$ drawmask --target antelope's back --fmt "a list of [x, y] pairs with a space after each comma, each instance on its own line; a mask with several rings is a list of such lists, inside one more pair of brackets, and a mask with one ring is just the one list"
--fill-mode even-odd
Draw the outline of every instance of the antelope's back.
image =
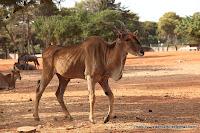
[[85, 68], [84, 57], [85, 59], [84, 52], [83, 45], [76, 45], [72, 46], [51, 46], [44, 51], [42, 56], [43, 60], [43, 68], [47, 69], [52, 70], [56, 73], [57, 73], [67, 78], [84, 78], [84, 72]]
[[43, 67], [52, 67], [53, 65], [54, 57], [56, 52], [60, 50], [58, 49], [61, 49], [61, 47], [54, 45], [52, 46], [51, 46], [44, 50], [42, 54], [43, 63]]
[[7, 80], [4, 78], [6, 78], [1, 72], [0, 74], [0, 88], [7, 88], [8, 86]]
[[77, 45], [69, 46], [51, 46], [44, 51], [42, 57], [43, 55], [43, 68], [49, 69], [48, 70], [48, 71], [52, 70], [52, 71], [61, 75], [64, 77], [69, 78], [85, 78], [85, 75], [91, 75], [93, 76], [98, 75], [102, 75], [102, 74], [104, 70], [105, 61], [104, 63], [105, 49], [105, 42], [99, 37], [95, 36], [91, 36], [81, 44]]

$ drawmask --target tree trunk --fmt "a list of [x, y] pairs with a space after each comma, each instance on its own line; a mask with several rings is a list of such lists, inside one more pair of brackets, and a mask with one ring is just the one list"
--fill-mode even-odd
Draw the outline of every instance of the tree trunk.
[[178, 49], [177, 44], [178, 41], [176, 33], [175, 36], [175, 40], [174, 44], [177, 52]]
[[49, 47], [49, 42], [47, 38], [46, 41], [45, 49]]
[[35, 54], [35, 52], [33, 42], [32, 38], [31, 36], [31, 40], [32, 52], [34, 56]]
[[2, 43], [2, 46], [5, 53], [5, 59], [9, 58], [8, 57], [8, 52], [6, 44]]
[[167, 45], [167, 51], [168, 51], [170, 44], [169, 45], [170, 41], [170, 36], [168, 34]]
[[27, 21], [27, 36], [28, 50], [28, 54], [30, 55], [31, 54], [30, 45], [30, 31], [29, 18]]
[[4, 27], [8, 33], [10, 37], [16, 48], [20, 57], [21, 53], [16, 43], [12, 34], [11, 34], [5, 24]]

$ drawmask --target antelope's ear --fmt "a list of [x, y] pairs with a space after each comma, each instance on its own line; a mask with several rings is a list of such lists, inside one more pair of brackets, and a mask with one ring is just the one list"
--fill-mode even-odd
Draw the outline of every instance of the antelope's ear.
[[137, 35], [138, 34], [138, 30], [137, 30], [132, 34]]

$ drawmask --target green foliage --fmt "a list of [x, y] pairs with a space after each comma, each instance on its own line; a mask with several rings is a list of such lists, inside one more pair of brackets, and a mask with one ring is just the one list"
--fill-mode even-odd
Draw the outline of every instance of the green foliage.
[[[19, 46], [19, 51], [26, 51], [27, 41], [27, 35], [26, 20], [30, 21], [32, 41], [33, 45], [38, 45], [39, 42], [41, 47], [45, 47], [45, 42], [46, 46], [52, 42], [55, 42], [52, 44], [61, 44], [61, 45], [78, 43], [81, 42], [88, 37], [92, 35], [96, 35], [101, 37], [107, 40], [113, 41], [117, 37], [113, 31], [107, 26], [100, 21], [103, 20], [115, 25], [120, 29], [120, 24], [115, 21], [117, 19], [122, 20], [130, 31], [133, 31], [140, 28], [139, 17], [134, 13], [124, 10], [126, 8], [121, 7], [121, 3], [115, 3], [115, 0], [86, 0], [76, 4], [75, 8], [63, 8], [59, 12], [53, 1], [55, 0], [38, 0], [39, 4], [34, 0], [29, 1], [28, 4], [31, 2], [31, 6], [26, 6], [27, 3], [20, 2], [22, 0], [16, 1], [8, 0], [7, 3], [3, 3], [4, 6], [9, 7], [10, 12], [9, 14], [10, 18], [6, 22], [8, 29], [13, 37], [13, 38], [16, 43], [11, 43], [10, 48], [14, 50], [14, 46]], [[0, 25], [2, 21], [0, 18]], [[13, 9], [11, 6], [14, 5]], [[38, 51], [39, 46], [36, 50]], [[7, 16], [3, 16], [4, 18]], [[32, 46], [30, 47], [36, 47]]]
[[129, 11], [121, 11], [122, 17], [122, 19], [121, 19], [124, 23], [126, 26], [126, 28], [133, 32], [137, 30], [139, 30], [139, 34], [141, 31], [141, 25], [139, 21], [139, 16], [136, 16], [138, 15]]
[[11, 6], [16, 5], [24, 1], [20, 0], [1, 0], [0, 3], [2, 5], [7, 6]]
[[[168, 36], [169, 41], [173, 41], [178, 44], [178, 42], [176, 38], [184, 40], [183, 36], [188, 40], [200, 40], [200, 13], [196, 13], [192, 16], [181, 19], [176, 13], [172, 12], [165, 13], [160, 19], [158, 23], [154, 22], [139, 22], [139, 16], [135, 13], [131, 12], [125, 8], [121, 6], [121, 3], [115, 3], [115, 0], [83, 0], [75, 5], [75, 7], [71, 8], [63, 8], [59, 11], [55, 3], [55, 2], [59, 0], [31, 0], [26, 3], [22, 2], [22, 0], [1, 0], [0, 3], [1, 4], [0, 11], [0, 43], [3, 44], [2, 38], [6, 40], [3, 47], [5, 52], [8, 49], [13, 52], [15, 52], [18, 46], [21, 52], [27, 51], [27, 40], [28, 36], [27, 27], [27, 19], [30, 23], [30, 35], [32, 39], [31, 41], [33, 45], [35, 51], [38, 52], [45, 47], [45, 43], [49, 44], [52, 42], [57, 45], [72, 45], [81, 42], [90, 36], [94, 35], [99, 36], [108, 41], [114, 41], [117, 37], [111, 28], [101, 22], [103, 20], [109, 23], [114, 24], [119, 30], [121, 25], [115, 21], [117, 19], [123, 21], [128, 29], [132, 32], [139, 29], [139, 39], [142, 45], [147, 44], [154, 44], [158, 43], [158, 35], [159, 37], [159, 41], [164, 42], [166, 41]], [[31, 4], [28, 7], [27, 4]]]
[[87, 14], [89, 14], [85, 11], [80, 11], [76, 12], [75, 14], [75, 12], [68, 16], [55, 15], [55, 16], [44, 17], [44, 16], [39, 18], [35, 20], [33, 24], [34, 26], [35, 32], [38, 33], [37, 36], [39, 38], [43, 38], [41, 39], [46, 40], [50, 41], [54, 39], [56, 39], [57, 42], [61, 44], [63, 44], [63, 41], [65, 41], [65, 38], [75, 38], [79, 37], [82, 33], [82, 26], [89, 21], [87, 21]]
[[[68, 39], [72, 39], [73, 37], [74, 42], [79, 42], [84, 39], [92, 35], [96, 35], [101, 37], [107, 40], [112, 40], [116, 38], [116, 36], [112, 29], [111, 29], [100, 21], [103, 20], [110, 23], [115, 25], [119, 28], [120, 28], [120, 24], [114, 21], [117, 19], [122, 20], [123, 18], [122, 14], [120, 11], [112, 10], [106, 10], [99, 12], [95, 13], [89, 12], [85, 10], [78, 10], [80, 11], [70, 12], [70, 15], [66, 16], [61, 16], [59, 15], [47, 17], [41, 17], [35, 20], [33, 24], [34, 26], [35, 32], [39, 34], [37, 34], [38, 38], [42, 38], [44, 41], [47, 40], [52, 41], [50, 40], [55, 39], [62, 45], [66, 38]], [[128, 19], [123, 22], [127, 23], [128, 27], [137, 27], [135, 26], [134, 25], [134, 19]]]
[[176, 13], [172, 12], [167, 12], [169, 13], [165, 13], [159, 20], [158, 25], [158, 30], [161, 35], [169, 35], [173, 36], [174, 35], [174, 31], [176, 27], [176, 26], [181, 19], [178, 14], [177, 16]]
[[61, 8], [61, 11], [59, 13], [60, 15], [65, 16], [69, 16], [75, 13], [76, 12], [75, 8], [63, 8], [65, 7]]
[[1, 0], [0, 3], [1, 5], [6, 6], [15, 6], [26, 5], [27, 3], [25, 2], [32, 3], [38, 2], [42, 3], [49, 4], [49, 5], [53, 3], [54, 0], [28, 0], [30, 1], [24, 0]]
[[124, 7], [121, 7], [121, 3], [119, 2], [120, 3], [115, 3], [115, 0], [83, 0], [80, 2], [76, 2], [75, 4], [75, 8], [79, 10], [85, 10], [95, 13], [95, 12], [99, 12], [105, 10], [117, 10], [121, 11], [124, 10]]
[[44, 4], [40, 4], [36, 6], [35, 13], [36, 16], [48, 16], [57, 15], [59, 12], [58, 7], [57, 9], [56, 4], [52, 3], [50, 4], [42, 3]]
[[4, 19], [8, 14], [8, 10], [7, 12], [6, 8], [2, 7], [0, 7], [0, 47], [1, 45], [0, 49], [1, 53], [7, 53], [8, 49], [9, 45], [10, 46], [9, 42], [10, 42], [8, 35], [5, 31], [3, 27], [5, 27], [3, 26], [7, 24], [6, 23]]
[[88, 37], [89, 36], [94, 35], [99, 36], [105, 39], [106, 40], [112, 40], [116, 39], [117, 36], [115, 34], [112, 29], [107, 26], [100, 21], [103, 20], [109, 23], [114, 24], [119, 30], [121, 26], [121, 25], [114, 20], [122, 20], [125, 24], [128, 30], [129, 29], [131, 31], [136, 31], [134, 30], [139, 29], [139, 23], [138, 19], [140, 19], [136, 16], [137, 15], [132, 13], [133, 17], [132, 18], [128, 18], [124, 17], [122, 12], [121, 11], [113, 10], [106, 10], [88, 15], [88, 22], [83, 25], [83, 30], [82, 28], [83, 33], [82, 36], [84, 39]]
[[40, 45], [34, 45], [34, 49], [35, 53], [40, 53], [41, 52], [40, 49], [41, 51]]
[[99, 36], [107, 40], [112, 40], [117, 37], [116, 36], [114, 32], [108, 27], [101, 23], [101, 20], [103, 20], [110, 23], [115, 25], [120, 28], [120, 24], [114, 21], [117, 19], [122, 20], [130, 31], [134, 31], [140, 28], [139, 19], [139, 17], [134, 13], [132, 13], [124, 9], [126, 8], [122, 7], [121, 8], [121, 3], [115, 3], [115, 0], [82, 0], [81, 2], [77, 3], [76, 2], [75, 9], [82, 10], [84, 10], [88, 12], [88, 14], [84, 16], [88, 19], [86, 20], [88, 21], [82, 22], [82, 30], [83, 34], [80, 36], [84, 38], [84, 39], [88, 37], [88, 36], [95, 35]]
[[[38, 19], [35, 20], [33, 24], [34, 28], [34, 30], [37, 34], [38, 37], [44, 39], [42, 40], [47, 40], [51, 41], [50, 40], [57, 37], [59, 35], [57, 34], [62, 34], [63, 30], [62, 30], [63, 28], [59, 28], [61, 24], [63, 24], [59, 22], [63, 17], [59, 15], [55, 16], [51, 16], [49, 17], [43, 16]], [[58, 27], [60, 31], [58, 32], [60, 33], [57, 33], [58, 29]]]
[[108, 22], [112, 22], [113, 24], [113, 20], [117, 19], [121, 19], [122, 17], [120, 12], [112, 10], [108, 10], [94, 14], [91, 13], [84, 10], [80, 10], [75, 12], [68, 16], [63, 17], [59, 15], [47, 17], [41, 17], [35, 20], [33, 24], [34, 26], [35, 32], [39, 34], [37, 34], [38, 38], [42, 38], [44, 40], [48, 40], [50, 41], [55, 38], [58, 42], [62, 41], [66, 38], [71, 39], [69, 38], [74, 38], [81, 37], [84, 39], [91, 35], [98, 35], [107, 38], [114, 37], [114, 34], [112, 30], [106, 26], [101, 23], [101, 20], [104, 20]]
[[83, 0], [80, 2], [76, 2], [75, 4], [75, 8], [79, 10], [86, 10], [92, 12], [96, 12], [100, 11], [100, 7], [99, 7], [101, 0]]
[[100, 36], [107, 40], [110, 39], [116, 38], [116, 36], [112, 30], [113, 29], [111, 29], [101, 22], [101, 20], [103, 20], [112, 24], [117, 24], [113, 22], [115, 21], [113, 20], [117, 19], [121, 20], [122, 16], [120, 12], [119, 11], [111, 10], [104, 10], [106, 11], [99, 12], [95, 14], [90, 15], [88, 16], [89, 20], [87, 24], [86, 22], [84, 26], [83, 24], [83, 38], [87, 38], [88, 36], [95, 35]]
[[178, 25], [177, 25], [175, 30], [178, 35], [185, 36], [188, 41], [190, 40], [199, 41], [200, 41], [200, 13], [198, 12], [196, 13], [192, 16], [188, 16], [178, 23]]
[[157, 34], [156, 32], [158, 28], [158, 24], [156, 22], [144, 21], [146, 22], [141, 22], [141, 26], [142, 28], [140, 33], [141, 35], [140, 39], [141, 43], [148, 45], [151, 44], [156, 44], [158, 43], [158, 39]]

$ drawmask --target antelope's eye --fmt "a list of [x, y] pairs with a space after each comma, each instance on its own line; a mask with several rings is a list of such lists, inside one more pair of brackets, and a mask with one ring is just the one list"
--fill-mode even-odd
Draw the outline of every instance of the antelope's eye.
[[127, 41], [127, 42], [131, 40], [129, 39], [124, 40]]

